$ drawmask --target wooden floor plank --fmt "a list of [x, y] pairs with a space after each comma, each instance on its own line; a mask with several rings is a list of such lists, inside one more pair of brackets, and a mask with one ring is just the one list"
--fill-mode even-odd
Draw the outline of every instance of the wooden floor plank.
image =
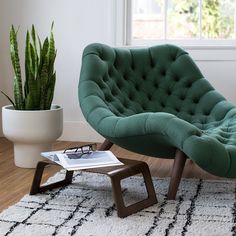
[[[13, 150], [13, 144], [4, 138], [0, 138], [0, 212], [5, 209], [17, 202], [26, 194], [29, 193], [30, 188], [34, 172], [34, 169], [27, 169], [19, 168], [14, 165]], [[150, 168], [152, 176], [158, 176], [163, 177], [170, 176], [173, 160], [169, 160], [150, 157], [145, 156], [130, 152], [114, 145], [111, 149], [116, 156], [133, 159], [142, 160], [147, 162]], [[183, 176], [189, 178], [221, 179], [211, 175], [202, 170], [191, 161], [187, 161], [184, 171]], [[80, 142], [73, 142], [62, 141], [54, 143], [54, 150], [61, 150], [70, 147], [85, 144]], [[44, 182], [51, 176], [60, 170], [60, 167], [54, 165], [47, 168], [46, 169], [43, 179]]]

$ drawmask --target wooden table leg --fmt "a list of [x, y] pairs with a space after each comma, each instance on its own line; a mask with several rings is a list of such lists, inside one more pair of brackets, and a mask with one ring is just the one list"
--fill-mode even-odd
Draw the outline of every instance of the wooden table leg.
[[[129, 168], [117, 170], [113, 172], [108, 173], [108, 175], [111, 179], [114, 198], [116, 205], [117, 209], [117, 213], [119, 217], [125, 217], [137, 212], [154, 204], [157, 203], [156, 193], [155, 192], [152, 181], [150, 172], [147, 164], [143, 162]], [[144, 180], [148, 196], [147, 198], [136, 203], [132, 204], [128, 206], [125, 206], [122, 194], [121, 185], [121, 180], [134, 175], [138, 174], [142, 173]]]
[[71, 184], [73, 175], [73, 171], [66, 171], [66, 174], [64, 179], [60, 181], [45, 185], [41, 186], [41, 181], [43, 173], [44, 170], [47, 165], [53, 164], [54, 163], [50, 163], [41, 161], [42, 162], [38, 162], [34, 176], [33, 181], [31, 186], [30, 195], [35, 195], [35, 194], [44, 192], [48, 190], [52, 190], [52, 189], [68, 185], [69, 184]]

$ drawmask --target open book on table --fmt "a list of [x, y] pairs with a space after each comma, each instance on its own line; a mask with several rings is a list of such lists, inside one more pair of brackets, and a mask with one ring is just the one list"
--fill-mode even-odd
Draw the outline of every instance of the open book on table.
[[45, 152], [41, 153], [42, 156], [60, 165], [64, 168], [68, 170], [77, 170], [93, 168], [104, 167], [122, 165], [124, 164], [118, 160], [114, 154], [110, 151], [94, 151], [89, 153], [83, 154], [80, 152], [68, 152], [64, 153], [64, 151], [53, 151], [51, 152]]

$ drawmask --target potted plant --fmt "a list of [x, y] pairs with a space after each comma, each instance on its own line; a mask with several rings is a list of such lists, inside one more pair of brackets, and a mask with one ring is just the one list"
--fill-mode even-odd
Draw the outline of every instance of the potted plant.
[[62, 108], [57, 105], [52, 105], [56, 76], [54, 69], [54, 65], [56, 56], [56, 52], [53, 31], [53, 23], [52, 25], [50, 35], [50, 37], [46, 37], [42, 45], [42, 43], [36, 32], [33, 24], [32, 27], [31, 32], [27, 31], [26, 35], [25, 54], [25, 79], [22, 81], [20, 62], [18, 51], [17, 32], [13, 26], [11, 26], [10, 33], [10, 46], [11, 60], [14, 71], [14, 102], [9, 96], [2, 92], [10, 101], [13, 105], [4, 106], [2, 109], [2, 120], [3, 132], [5, 136], [14, 143], [14, 158], [16, 166], [27, 168], [35, 168], [38, 161], [43, 158], [39, 155], [43, 151], [51, 151], [52, 143], [62, 134], [63, 118]]

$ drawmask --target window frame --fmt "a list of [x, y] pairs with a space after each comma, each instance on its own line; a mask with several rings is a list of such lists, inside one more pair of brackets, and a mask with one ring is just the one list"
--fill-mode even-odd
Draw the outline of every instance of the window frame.
[[[172, 40], [167, 39], [155, 40], [142, 40], [132, 39], [132, 0], [120, 0], [116, 2], [116, 41], [116, 45], [129, 46], [135, 47], [140, 46], [149, 46], [157, 44], [163, 44], [167, 43], [174, 44], [181, 46], [186, 49], [210, 49], [229, 50], [236, 49], [236, 39], [180, 39]], [[235, 21], [234, 28], [235, 26], [235, 38], [236, 38], [236, 6], [235, 11], [234, 17]], [[235, 3], [236, 5], [236, 0]]]

